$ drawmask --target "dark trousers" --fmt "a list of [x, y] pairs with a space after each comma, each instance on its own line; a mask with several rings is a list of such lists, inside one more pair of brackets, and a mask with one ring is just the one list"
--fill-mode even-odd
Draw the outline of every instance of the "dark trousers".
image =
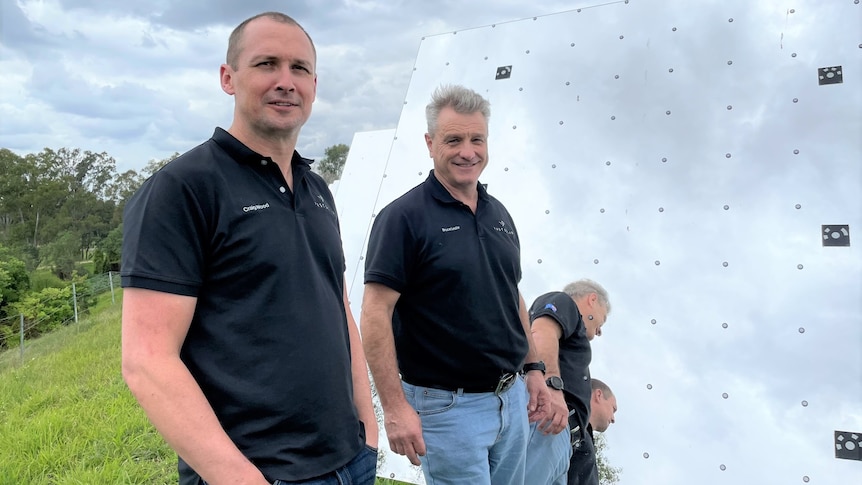
[[592, 438], [589, 432], [582, 430], [573, 434], [573, 452], [570, 461], [567, 479], [568, 485], [599, 485], [598, 473], [595, 448]]

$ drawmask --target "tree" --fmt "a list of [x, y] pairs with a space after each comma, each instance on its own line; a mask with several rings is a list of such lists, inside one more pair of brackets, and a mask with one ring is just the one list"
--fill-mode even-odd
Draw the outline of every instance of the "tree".
[[24, 262], [14, 257], [7, 248], [0, 246], [0, 317], [5, 316], [5, 309], [7, 305], [17, 302], [30, 287], [30, 280]]
[[340, 177], [349, 152], [349, 146], [344, 144], [336, 144], [325, 149], [325, 157], [318, 162], [317, 168], [318, 172], [329, 185]]
[[605, 439], [603, 433], [594, 433], [595, 439], [594, 444], [596, 452], [596, 456], [600, 485], [613, 485], [619, 483], [619, 476], [622, 470], [611, 466], [604, 455], [604, 450], [608, 447]]

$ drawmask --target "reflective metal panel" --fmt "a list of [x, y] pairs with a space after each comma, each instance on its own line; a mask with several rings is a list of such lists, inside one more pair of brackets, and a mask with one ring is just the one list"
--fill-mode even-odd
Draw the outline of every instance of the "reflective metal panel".
[[[603, 336], [594, 340], [592, 374], [610, 384], [618, 399], [617, 422], [607, 432], [609, 463], [622, 469], [621, 484], [852, 483], [860, 478], [859, 462], [835, 458], [835, 432], [862, 432], [862, 99], [862, 6], [855, 0], [744, 1], [700, 2], [631, 0], [424, 38], [383, 177], [340, 207], [376, 199], [370, 212], [341, 217], [343, 227], [355, 224], [366, 230], [372, 213], [423, 180], [432, 166], [424, 141], [424, 106], [440, 83], [460, 83], [478, 91], [491, 100], [490, 163], [481, 180], [511, 211], [522, 241], [523, 293], [527, 301], [580, 277], [590, 277], [608, 288], [614, 306]], [[405, 458], [388, 454], [382, 475], [388, 476]], [[361, 265], [350, 299], [361, 300]], [[341, 191], [355, 183], [348, 173]], [[411, 480], [409, 470], [395, 478]]]
[[345, 276], [348, 294], [355, 317], [358, 322], [362, 293], [364, 265], [363, 248], [372, 220], [372, 214], [377, 200], [376, 196], [395, 133], [394, 129], [355, 133], [340, 179], [330, 186], [335, 199], [341, 225], [341, 233], [347, 267]]

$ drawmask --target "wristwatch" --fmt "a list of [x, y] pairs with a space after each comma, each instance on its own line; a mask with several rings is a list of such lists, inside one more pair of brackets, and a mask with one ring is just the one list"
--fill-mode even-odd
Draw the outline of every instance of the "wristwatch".
[[523, 370], [524, 374], [530, 371], [537, 370], [541, 371], [544, 376], [546, 371], [546, 367], [544, 361], [537, 361], [539, 362], [525, 363], [523, 366]]
[[564, 388], [564, 384], [562, 379], [558, 376], [550, 376], [546, 381], [546, 385], [552, 389], [562, 391]]

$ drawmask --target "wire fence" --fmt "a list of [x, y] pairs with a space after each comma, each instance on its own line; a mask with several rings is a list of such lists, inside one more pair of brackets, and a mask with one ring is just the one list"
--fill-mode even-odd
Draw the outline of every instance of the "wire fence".
[[54, 289], [53, 297], [47, 296], [42, 299], [34, 299], [31, 308], [19, 303], [16, 307], [19, 313], [0, 318], [0, 351], [12, 349], [18, 345], [21, 359], [23, 361], [26, 341], [48, 332], [53, 329], [79, 322], [82, 315], [88, 314], [98, 296], [110, 292], [112, 304], [116, 302], [116, 292], [120, 287], [120, 277], [118, 272], [110, 271], [67, 286], [63, 288]]

